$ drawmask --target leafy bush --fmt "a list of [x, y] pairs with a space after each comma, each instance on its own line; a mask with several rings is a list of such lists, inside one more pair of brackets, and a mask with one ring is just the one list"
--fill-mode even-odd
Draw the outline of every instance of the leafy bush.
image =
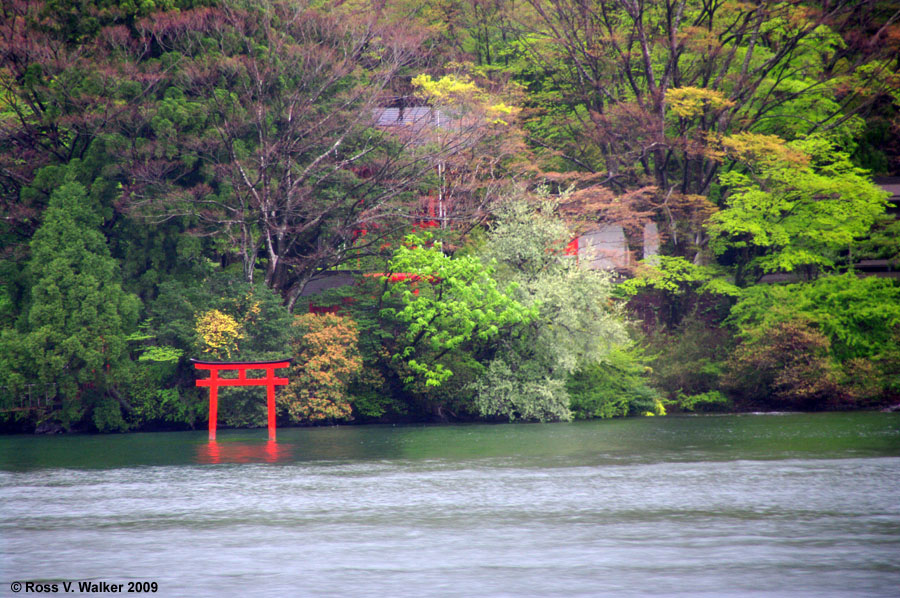
[[661, 415], [665, 413], [658, 391], [647, 385], [646, 369], [633, 354], [618, 350], [612, 352], [603, 362], [588, 365], [574, 373], [567, 382], [567, 389], [571, 399], [571, 411], [576, 419], [607, 418], [648, 413]]
[[91, 420], [97, 432], [123, 432], [128, 430], [129, 426], [127, 422], [123, 418], [119, 403], [109, 397], [101, 397], [93, 406]]
[[840, 406], [846, 398], [840, 387], [840, 369], [831, 357], [831, 347], [829, 339], [815, 328], [811, 322], [797, 319], [792, 321], [783, 322], [755, 331], [735, 350], [728, 362], [728, 369], [723, 379], [724, 387], [738, 395], [743, 405], [808, 410]]
[[386, 381], [379, 370], [374, 366], [366, 364], [365, 357], [363, 357], [363, 368], [353, 381], [348, 386], [348, 391], [356, 420], [368, 421], [397, 418], [408, 414], [407, 405], [400, 396], [395, 396], [387, 386]]
[[720, 378], [725, 368], [725, 362], [734, 342], [728, 329], [705, 320], [694, 314], [671, 332], [657, 332], [648, 336], [645, 341], [647, 352], [654, 356], [650, 362], [652, 368], [650, 376], [653, 386], [665, 390], [668, 396], [668, 403], [680, 409], [681, 397], [707, 394], [719, 388]]
[[720, 391], [716, 390], [690, 395], [678, 392], [675, 400], [668, 403], [683, 411], [687, 411], [691, 412], [698, 411], [722, 411], [729, 410], [733, 405], [732, 400]]
[[557, 421], [570, 419], [569, 396], [566, 390], [564, 377], [556, 376], [538, 360], [509, 360], [507, 356], [500, 356], [491, 361], [484, 374], [473, 385], [475, 406], [483, 416], [492, 417], [500, 416], [511, 421], [517, 420]]
[[294, 318], [293, 326], [298, 331], [292, 346], [296, 364], [291, 368], [289, 385], [279, 396], [278, 401], [287, 411], [292, 421], [301, 422], [341, 421], [351, 419], [352, 409], [347, 388], [363, 367], [358, 348], [358, 331], [352, 319], [332, 314], [320, 314], [308, 313]]

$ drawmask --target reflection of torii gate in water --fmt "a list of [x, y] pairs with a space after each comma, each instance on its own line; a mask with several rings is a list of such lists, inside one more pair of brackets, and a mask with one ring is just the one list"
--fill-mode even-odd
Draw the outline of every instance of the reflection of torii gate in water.
[[[267, 394], [267, 408], [269, 440], [274, 441], [276, 437], [275, 410], [275, 385], [288, 385], [288, 378], [275, 378], [275, 369], [288, 367], [293, 359], [276, 361], [234, 362], [210, 362], [190, 359], [197, 370], [209, 370], [210, 377], [196, 380], [196, 387], [209, 387], [209, 440], [214, 441], [216, 437], [218, 397], [218, 387], [223, 386], [266, 386]], [[265, 370], [266, 374], [264, 378], [246, 378], [246, 370]], [[219, 378], [219, 371], [238, 371], [238, 378]]]

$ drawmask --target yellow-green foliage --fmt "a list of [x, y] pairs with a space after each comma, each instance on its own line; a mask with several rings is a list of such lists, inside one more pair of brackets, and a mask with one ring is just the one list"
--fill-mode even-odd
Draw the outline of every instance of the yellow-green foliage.
[[452, 74], [442, 77], [435, 81], [430, 75], [422, 74], [413, 78], [411, 82], [413, 86], [418, 88], [428, 95], [441, 100], [447, 100], [452, 101], [461, 96], [469, 96], [480, 92], [478, 86], [467, 78], [462, 78]]
[[279, 399], [293, 421], [300, 422], [338, 421], [351, 419], [352, 411], [347, 392], [348, 385], [362, 369], [362, 361], [358, 349], [358, 330], [356, 324], [351, 318], [330, 314], [317, 314], [309, 313], [295, 317], [293, 326], [301, 333], [294, 343], [295, 364], [290, 375], [290, 383]]
[[800, 148], [787, 142], [778, 136], [746, 132], [742, 132], [722, 138], [720, 142], [723, 153], [720, 157], [726, 157], [751, 166], [759, 166], [772, 167], [776, 166], [801, 168], [810, 165], [810, 156]]
[[658, 398], [654, 400], [654, 406], [652, 411], [648, 410], [643, 412], [642, 415], [646, 417], [652, 417], [657, 415], [662, 416], [666, 415], [666, 410], [664, 405], [662, 401]]
[[510, 124], [502, 117], [511, 117], [518, 113], [519, 108], [510, 105], [492, 93], [480, 87], [468, 77], [451, 74], [436, 80], [425, 73], [412, 78], [412, 85], [426, 95], [434, 99], [439, 103], [445, 105], [462, 105], [471, 110], [475, 110], [481, 113], [488, 123], [506, 125]]
[[229, 359], [238, 351], [237, 341], [243, 337], [242, 327], [233, 317], [216, 309], [212, 309], [199, 315], [196, 320], [195, 329], [199, 337], [202, 351], [218, 359]]
[[854, 241], [866, 235], [885, 208], [887, 194], [870, 181], [867, 173], [854, 165], [849, 155], [825, 138], [813, 136], [789, 142], [770, 135], [760, 135], [745, 133], [722, 139], [723, 146], [728, 155], [742, 164], [720, 175], [720, 182], [730, 188], [721, 209], [710, 217], [707, 226], [711, 238], [710, 247], [720, 255], [731, 249], [739, 250], [735, 282], [742, 286], [763, 272], [826, 269], [835, 268], [834, 257], [847, 250]]
[[682, 118], [689, 118], [700, 115], [707, 108], [715, 110], [731, 106], [735, 103], [727, 99], [720, 91], [687, 86], [670, 90], [666, 94], [666, 100], [673, 113]]

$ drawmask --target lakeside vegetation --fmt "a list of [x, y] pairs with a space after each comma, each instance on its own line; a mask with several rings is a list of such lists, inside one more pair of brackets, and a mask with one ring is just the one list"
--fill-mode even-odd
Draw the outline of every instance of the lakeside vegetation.
[[[578, 0], [281, 1], [277, 0], [13, 0], [0, 9], [0, 417], [4, 431], [65, 430], [115, 431], [192, 427], [206, 422], [207, 401], [188, 358], [245, 361], [294, 357], [289, 386], [278, 393], [279, 420], [286, 424], [446, 420], [537, 421], [663, 414], [669, 411], [878, 408], [900, 402], [900, 280], [858, 275], [861, 259], [900, 268], [900, 227], [873, 176], [900, 176], [900, 11], [885, 1], [785, 2]], [[590, 270], [569, 249], [572, 238], [605, 225], [621, 226], [635, 259], [616, 271]], [[218, 421], [227, 426], [264, 426], [266, 406], [257, 389], [223, 388]], [[306, 296], [309, 282], [338, 270], [356, 282]], [[641, 231], [651, 222], [660, 230], [660, 254], [645, 253]], [[29, 393], [48, 397], [48, 408], [14, 410]]]

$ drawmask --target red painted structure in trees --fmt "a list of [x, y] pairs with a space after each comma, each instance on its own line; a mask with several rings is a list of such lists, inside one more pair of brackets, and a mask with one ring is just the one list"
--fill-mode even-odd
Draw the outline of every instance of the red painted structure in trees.
[[[266, 386], [267, 394], [267, 408], [269, 440], [273, 442], [276, 438], [275, 409], [275, 385], [288, 385], [288, 378], [275, 377], [275, 369], [288, 367], [293, 360], [246, 362], [213, 362], [201, 361], [192, 359], [194, 366], [197, 370], [208, 370], [210, 374], [209, 378], [198, 379], [195, 384], [199, 387], [208, 387], [210, 391], [209, 426], [209, 440], [214, 441], [216, 437], [218, 398], [218, 387], [223, 386]], [[266, 373], [264, 378], [247, 378], [246, 370], [264, 370]], [[238, 371], [238, 378], [222, 378], [218, 376], [220, 371]]]

